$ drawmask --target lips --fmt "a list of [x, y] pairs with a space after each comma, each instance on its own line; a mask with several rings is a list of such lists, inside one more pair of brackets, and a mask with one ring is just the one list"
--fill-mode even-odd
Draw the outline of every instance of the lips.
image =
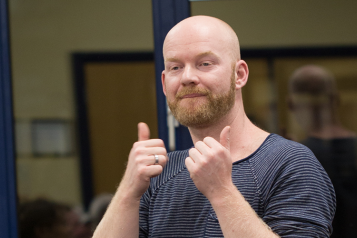
[[195, 87], [185, 87], [181, 89], [175, 96], [176, 100], [188, 99], [193, 98], [204, 97], [210, 94], [209, 90], [201, 88]]
[[190, 98], [200, 97], [205, 96], [204, 94], [194, 93], [190, 93], [192, 94], [187, 94], [181, 97], [181, 99]]

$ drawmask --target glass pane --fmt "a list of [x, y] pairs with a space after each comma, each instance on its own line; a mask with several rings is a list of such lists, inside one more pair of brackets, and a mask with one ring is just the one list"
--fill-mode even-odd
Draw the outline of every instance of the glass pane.
[[247, 58], [246, 61], [248, 65], [249, 69], [249, 76], [248, 83], [244, 87], [242, 91], [245, 111], [249, 119], [255, 124], [264, 130], [271, 132], [277, 132], [276, 123], [276, 117], [275, 119], [276, 112], [272, 108], [276, 103], [276, 99], [274, 96], [273, 90], [274, 85], [273, 81], [268, 78], [269, 75], [268, 60], [263, 58], [259, 59], [255, 59]]
[[356, 82], [357, 74], [357, 58], [280, 58], [275, 60], [274, 67], [275, 65], [275, 77], [277, 84], [279, 96], [279, 119], [281, 127], [286, 127], [287, 131], [292, 134], [292, 138], [299, 141], [303, 140], [306, 136], [307, 131], [298, 123], [292, 112], [288, 110], [287, 103], [289, 94], [288, 89], [288, 79], [296, 69], [302, 66], [312, 64], [323, 67], [327, 70], [330, 71], [335, 78], [336, 88], [338, 95], [338, 106], [336, 114], [338, 114], [338, 118], [342, 125], [352, 131], [357, 132], [357, 109], [357, 80]]
[[354, 237], [357, 230], [357, 207], [356, 203], [357, 197], [357, 108], [357, 58], [341, 58], [330, 57], [326, 58], [294, 58], [276, 59], [275, 64], [275, 72], [279, 95], [279, 115], [281, 127], [286, 128], [285, 136], [293, 140], [300, 142], [310, 148], [327, 172], [334, 186], [337, 199], [337, 210], [333, 224], [334, 230], [333, 237]]

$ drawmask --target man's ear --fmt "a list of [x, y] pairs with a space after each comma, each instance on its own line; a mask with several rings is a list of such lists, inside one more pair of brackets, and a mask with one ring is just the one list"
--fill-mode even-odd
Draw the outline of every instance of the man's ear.
[[240, 61], [237, 61], [235, 69], [236, 79], [236, 89], [241, 89], [247, 83], [249, 74], [249, 71], [247, 63], [243, 60], [238, 60]]
[[166, 97], [166, 93], [165, 80], [165, 70], [163, 70], [162, 73], [161, 78], [162, 84], [163, 92], [165, 95]]

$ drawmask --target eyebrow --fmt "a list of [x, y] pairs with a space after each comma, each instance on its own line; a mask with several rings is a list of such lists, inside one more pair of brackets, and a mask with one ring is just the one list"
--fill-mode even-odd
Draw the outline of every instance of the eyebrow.
[[197, 55], [196, 58], [201, 58], [207, 56], [213, 56], [219, 59], [220, 57], [211, 51], [206, 51], [208, 52], [204, 52]]
[[[194, 57], [196, 58], [201, 58], [207, 56], [213, 56], [217, 58], [218, 59], [220, 59], [220, 57], [211, 51], [209, 51], [200, 53], [196, 56]], [[167, 62], [176, 62], [181, 61], [177, 58], [173, 57], [169, 58], [168, 58], [164, 61]]]
[[177, 62], [180, 60], [178, 58], [172, 57], [171, 58], [167, 58], [164, 62]]

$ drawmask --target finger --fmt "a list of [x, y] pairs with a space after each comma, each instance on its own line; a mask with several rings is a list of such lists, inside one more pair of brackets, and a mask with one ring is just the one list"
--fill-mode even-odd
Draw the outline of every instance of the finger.
[[147, 166], [147, 170], [146, 172], [147, 176], [152, 177], [150, 178], [155, 177], [162, 173], [163, 169], [164, 168], [160, 165], [153, 165], [148, 167]]
[[200, 161], [200, 157], [202, 156], [201, 152], [196, 149], [197, 148], [193, 148], [189, 150], [189, 158], [191, 158], [191, 160], [195, 163], [199, 162]]
[[207, 145], [207, 148], [214, 148], [218, 146], [223, 146], [218, 141], [211, 137], [205, 137], [203, 140], [204, 144]]
[[195, 144], [195, 148], [193, 149], [197, 149], [201, 154], [206, 154], [207, 152], [208, 151], [209, 151], [211, 147], [204, 142], [200, 141], [199, 141]]
[[146, 123], [140, 122], [138, 125], [138, 139], [139, 141], [148, 140], [150, 137], [150, 131], [148, 125]]
[[167, 155], [167, 152], [165, 147], [157, 146], [158, 147], [154, 146], [156, 147], [145, 146], [147, 147], [140, 148], [140, 152], [139, 153], [143, 155], [152, 155], [156, 154], [161, 155]]
[[150, 165], [156, 164], [155, 163], [155, 155], [157, 155], [159, 156], [159, 160], [162, 161], [162, 165], [166, 164], [167, 158], [167, 153], [165, 148], [163, 147], [138, 147], [132, 150], [132, 152], [133, 160], [136, 161], [137, 164]]
[[152, 165], [162, 165], [160, 166], [165, 167], [166, 164], [168, 160], [168, 157], [164, 155], [157, 155], [158, 159], [158, 163], [156, 163], [156, 160], [155, 155], [151, 155], [153, 156], [148, 156], [147, 162], [146, 160], [147, 165], [151, 166]]
[[189, 172], [192, 171], [193, 167], [195, 166], [195, 162], [193, 161], [191, 157], [187, 157], [185, 160], [185, 164]]
[[226, 126], [221, 132], [220, 137], [220, 141], [221, 145], [225, 147], [229, 152], [230, 150], [230, 126]]
[[134, 143], [133, 147], [147, 147], [145, 148], [154, 147], [160, 147], [165, 148], [164, 142], [160, 139], [151, 139], [143, 141], [138, 141]]

